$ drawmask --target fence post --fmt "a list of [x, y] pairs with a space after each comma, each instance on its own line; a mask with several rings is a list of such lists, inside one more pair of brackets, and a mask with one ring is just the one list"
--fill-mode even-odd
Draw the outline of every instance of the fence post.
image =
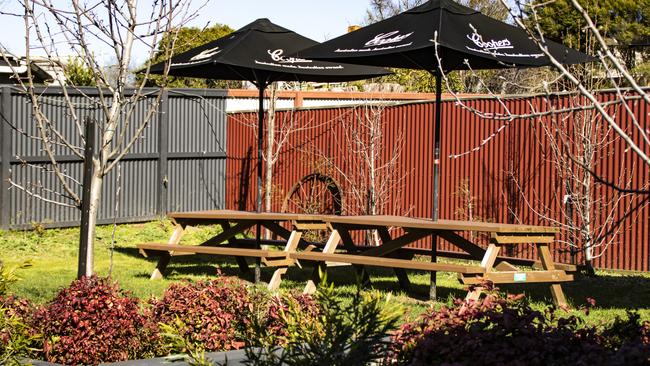
[[88, 274], [87, 273], [89, 261], [88, 255], [89, 253], [89, 217], [91, 194], [91, 184], [93, 176], [94, 167], [93, 160], [96, 141], [95, 132], [95, 120], [91, 117], [85, 117], [85, 143], [83, 169], [83, 188], [81, 213], [80, 242], [78, 265], [78, 271], [77, 278], [79, 279]]
[[10, 187], [9, 180], [11, 177], [11, 171], [12, 141], [11, 137], [12, 131], [10, 124], [12, 116], [11, 90], [10, 86], [4, 85], [2, 89], [1, 103], [0, 138], [1, 149], [0, 154], [0, 175], [1, 179], [0, 186], [0, 228], [7, 229], [10, 227], [11, 214], [10, 209]]
[[157, 215], [161, 217], [165, 216], [167, 212], [168, 186], [168, 164], [169, 142], [169, 95], [167, 90], [163, 90], [158, 108], [158, 166], [157, 197]]

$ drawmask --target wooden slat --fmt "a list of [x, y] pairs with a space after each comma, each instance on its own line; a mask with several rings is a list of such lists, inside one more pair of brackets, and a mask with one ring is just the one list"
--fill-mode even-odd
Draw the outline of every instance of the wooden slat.
[[[442, 238], [464, 251], [468, 253], [472, 258], [477, 259], [482, 258], [485, 253], [485, 249], [484, 249], [461, 236], [454, 232], [450, 231], [442, 231], [438, 233], [438, 236]], [[440, 252], [437, 254], [440, 255]]]
[[552, 283], [574, 281], [573, 275], [567, 274], [563, 271], [559, 270], [552, 270], [550, 271], [537, 271], [519, 272], [515, 271], [499, 272], [489, 272], [481, 275], [473, 276], [461, 276], [460, 281], [466, 285], [476, 285], [486, 280], [501, 284], [526, 283]]
[[354, 226], [358, 225], [362, 226], [416, 228], [435, 230], [464, 231], [478, 231], [493, 232], [516, 233], [556, 233], [560, 230], [555, 227], [526, 225], [491, 223], [467, 221], [449, 220], [441, 220], [433, 221], [428, 219], [386, 215], [364, 216], [326, 216], [322, 217], [323, 221], [333, 224], [344, 224]]
[[533, 234], [515, 234], [509, 233], [505, 234], [501, 233], [492, 233], [491, 237], [496, 243], [501, 244], [507, 244], [538, 243], [553, 243], [555, 239], [555, 234], [546, 234], [546, 235], [537, 233]]
[[236, 248], [228, 247], [216, 247], [192, 245], [179, 245], [160, 243], [143, 243], [136, 246], [141, 250], [167, 252], [180, 252], [202, 254], [207, 254], [231, 256], [258, 257], [261, 258], [279, 258], [286, 257], [286, 253], [279, 251], [273, 251], [258, 249]]
[[315, 252], [299, 252], [295, 253], [291, 253], [290, 257], [295, 259], [311, 261], [331, 261], [371, 266], [412, 269], [417, 270], [454, 272], [465, 273], [484, 273], [483, 269], [477, 266], [472, 266], [442, 263], [435, 263], [419, 261], [407, 260], [379, 257], [371, 257], [358, 255], [342, 254], [331, 254]]
[[230, 210], [207, 210], [205, 211], [181, 212], [172, 212], [167, 215], [169, 218], [178, 222], [192, 220], [196, 221], [207, 220], [216, 220], [223, 219], [237, 221], [247, 220], [264, 221], [290, 221], [294, 220], [303, 221], [321, 221], [321, 217], [325, 217], [322, 215], [314, 215], [287, 213], [263, 212], [259, 213], [253, 212]]
[[430, 235], [430, 232], [423, 230], [413, 230], [393, 240], [376, 247], [368, 250], [361, 253], [362, 256], [383, 256], [394, 251], [399, 249], [413, 242]]
[[223, 231], [215, 236], [205, 241], [200, 245], [209, 245], [220, 244], [232, 238], [238, 234], [246, 230], [255, 224], [254, 222], [241, 222], [231, 227], [223, 227]]
[[292, 224], [294, 225], [295, 229], [303, 231], [312, 230], [325, 230], [328, 228], [327, 224], [326, 224], [322, 222], [303, 222], [297, 221]]
[[519, 269], [513, 265], [506, 261], [500, 261], [494, 268], [498, 271], [518, 271]]

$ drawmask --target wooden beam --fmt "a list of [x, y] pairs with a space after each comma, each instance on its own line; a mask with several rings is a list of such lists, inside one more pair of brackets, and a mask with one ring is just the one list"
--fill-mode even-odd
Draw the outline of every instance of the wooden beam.
[[281, 258], [286, 257], [286, 253], [281, 251], [257, 249], [239, 248], [235, 248], [224, 246], [217, 247], [213, 246], [187, 245], [180, 245], [160, 243], [145, 243], [136, 245], [139, 249], [143, 249], [149, 251], [172, 252], [181, 252], [201, 254], [248, 257], [269, 258]]
[[380, 257], [397, 250], [413, 242], [423, 238], [431, 234], [431, 232], [427, 230], [414, 229], [403, 235], [386, 243], [382, 243], [382, 245], [368, 250], [361, 253], [362, 256], [367, 256]]
[[521, 244], [528, 243], [532, 244], [537, 243], [552, 243], [555, 241], [555, 237], [554, 233], [524, 233], [526, 234], [518, 233], [492, 233], [491, 237], [493, 241], [499, 244]]
[[442, 263], [435, 263], [420, 261], [406, 260], [382, 257], [372, 257], [359, 255], [341, 254], [331, 254], [315, 252], [298, 252], [288, 255], [292, 258], [302, 260], [322, 262], [327, 261], [332, 261], [371, 266], [386, 267], [392, 268], [396, 267], [400, 268], [417, 270], [454, 272], [475, 274], [484, 272], [483, 268], [476, 266]]
[[468, 253], [471, 257], [475, 259], [479, 259], [483, 257], [485, 253], [485, 249], [468, 240], [463, 237], [452, 231], [439, 231], [438, 236], [442, 238], [464, 251]]
[[460, 279], [462, 284], [469, 285], [478, 285], [487, 280], [500, 284], [529, 283], [547, 283], [566, 282], [574, 280], [573, 275], [567, 274], [563, 271], [559, 270], [551, 270], [549, 271], [516, 271], [494, 272], [488, 272], [481, 275], [469, 276], [463, 275]]
[[222, 225], [223, 231], [215, 236], [211, 238], [200, 244], [202, 246], [208, 246], [222, 243], [232, 238], [238, 234], [241, 233], [256, 224], [254, 223], [256, 222], [247, 221], [243, 222], [239, 222], [236, 225], [231, 227]]

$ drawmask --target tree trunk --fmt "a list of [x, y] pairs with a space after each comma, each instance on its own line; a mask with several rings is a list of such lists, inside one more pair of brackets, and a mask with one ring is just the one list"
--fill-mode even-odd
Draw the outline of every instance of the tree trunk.
[[98, 212], [101, 201], [101, 197], [103, 182], [103, 177], [99, 174], [99, 170], [95, 165], [91, 185], [91, 191], [90, 200], [89, 217], [87, 239], [88, 246], [86, 260], [86, 277], [92, 276], [94, 273], [94, 243]]

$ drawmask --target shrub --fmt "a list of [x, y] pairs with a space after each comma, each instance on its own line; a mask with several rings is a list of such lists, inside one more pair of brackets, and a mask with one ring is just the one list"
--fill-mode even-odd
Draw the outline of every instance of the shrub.
[[146, 355], [156, 335], [154, 329], [139, 310], [138, 300], [121, 291], [117, 285], [108, 279], [94, 276], [74, 281], [69, 287], [61, 290], [52, 301], [35, 313], [33, 321], [44, 337], [44, 355], [47, 361], [71, 365], [121, 361]]
[[321, 312], [321, 308], [314, 297], [310, 295], [292, 293], [273, 296], [268, 303], [264, 316], [255, 336], [262, 339], [258, 339], [258, 345], [283, 345], [295, 341], [295, 335], [290, 332], [291, 328], [295, 326], [301, 327], [304, 324], [314, 323], [319, 321], [318, 317]]
[[385, 356], [386, 344], [385, 337], [394, 329], [401, 314], [400, 309], [389, 305], [390, 297], [384, 301], [377, 292], [357, 292], [348, 305], [334, 296], [333, 287], [321, 286], [315, 297], [319, 307], [316, 318], [312, 318], [313, 314], [306, 315], [299, 306], [279, 307], [280, 319], [285, 322], [288, 342], [280, 349], [271, 345], [258, 350], [247, 348], [247, 364], [260, 366], [265, 365], [331, 365], [335, 366], [354, 365], [365, 365], [380, 360]]
[[492, 292], [483, 300], [468, 303], [458, 300], [453, 308], [443, 307], [439, 310], [424, 314], [417, 322], [404, 324], [395, 335], [389, 362], [413, 365], [447, 364], [504, 365], [613, 365], [648, 364], [650, 353], [648, 347], [648, 324], [638, 324], [638, 319], [630, 318], [617, 320], [611, 328], [599, 331], [594, 327], [588, 327], [576, 316], [558, 317], [555, 307], [549, 307], [542, 311], [533, 310], [522, 295], [504, 298]]
[[[215, 280], [190, 283], [172, 284], [165, 292], [162, 299], [154, 299], [150, 300], [152, 318], [154, 322], [167, 324], [171, 329], [175, 337], [180, 337], [185, 340], [185, 344], [191, 344], [198, 349], [209, 351], [221, 351], [241, 348], [244, 344], [246, 330], [250, 322], [253, 306], [250, 295], [242, 281], [226, 278]], [[175, 352], [187, 352], [187, 349], [179, 348], [178, 342], [171, 342], [168, 346], [168, 351]]]
[[6, 266], [0, 259], [0, 296], [3, 296], [7, 294], [9, 286], [13, 283], [17, 282], [20, 278], [15, 272], [19, 269], [27, 268], [31, 266], [31, 262], [27, 261], [17, 266], [10, 267]]
[[28, 325], [34, 308], [27, 300], [18, 299], [12, 296], [4, 298], [0, 297], [0, 365], [16, 365], [20, 364], [20, 359], [34, 356], [38, 350], [41, 337], [32, 330]]

